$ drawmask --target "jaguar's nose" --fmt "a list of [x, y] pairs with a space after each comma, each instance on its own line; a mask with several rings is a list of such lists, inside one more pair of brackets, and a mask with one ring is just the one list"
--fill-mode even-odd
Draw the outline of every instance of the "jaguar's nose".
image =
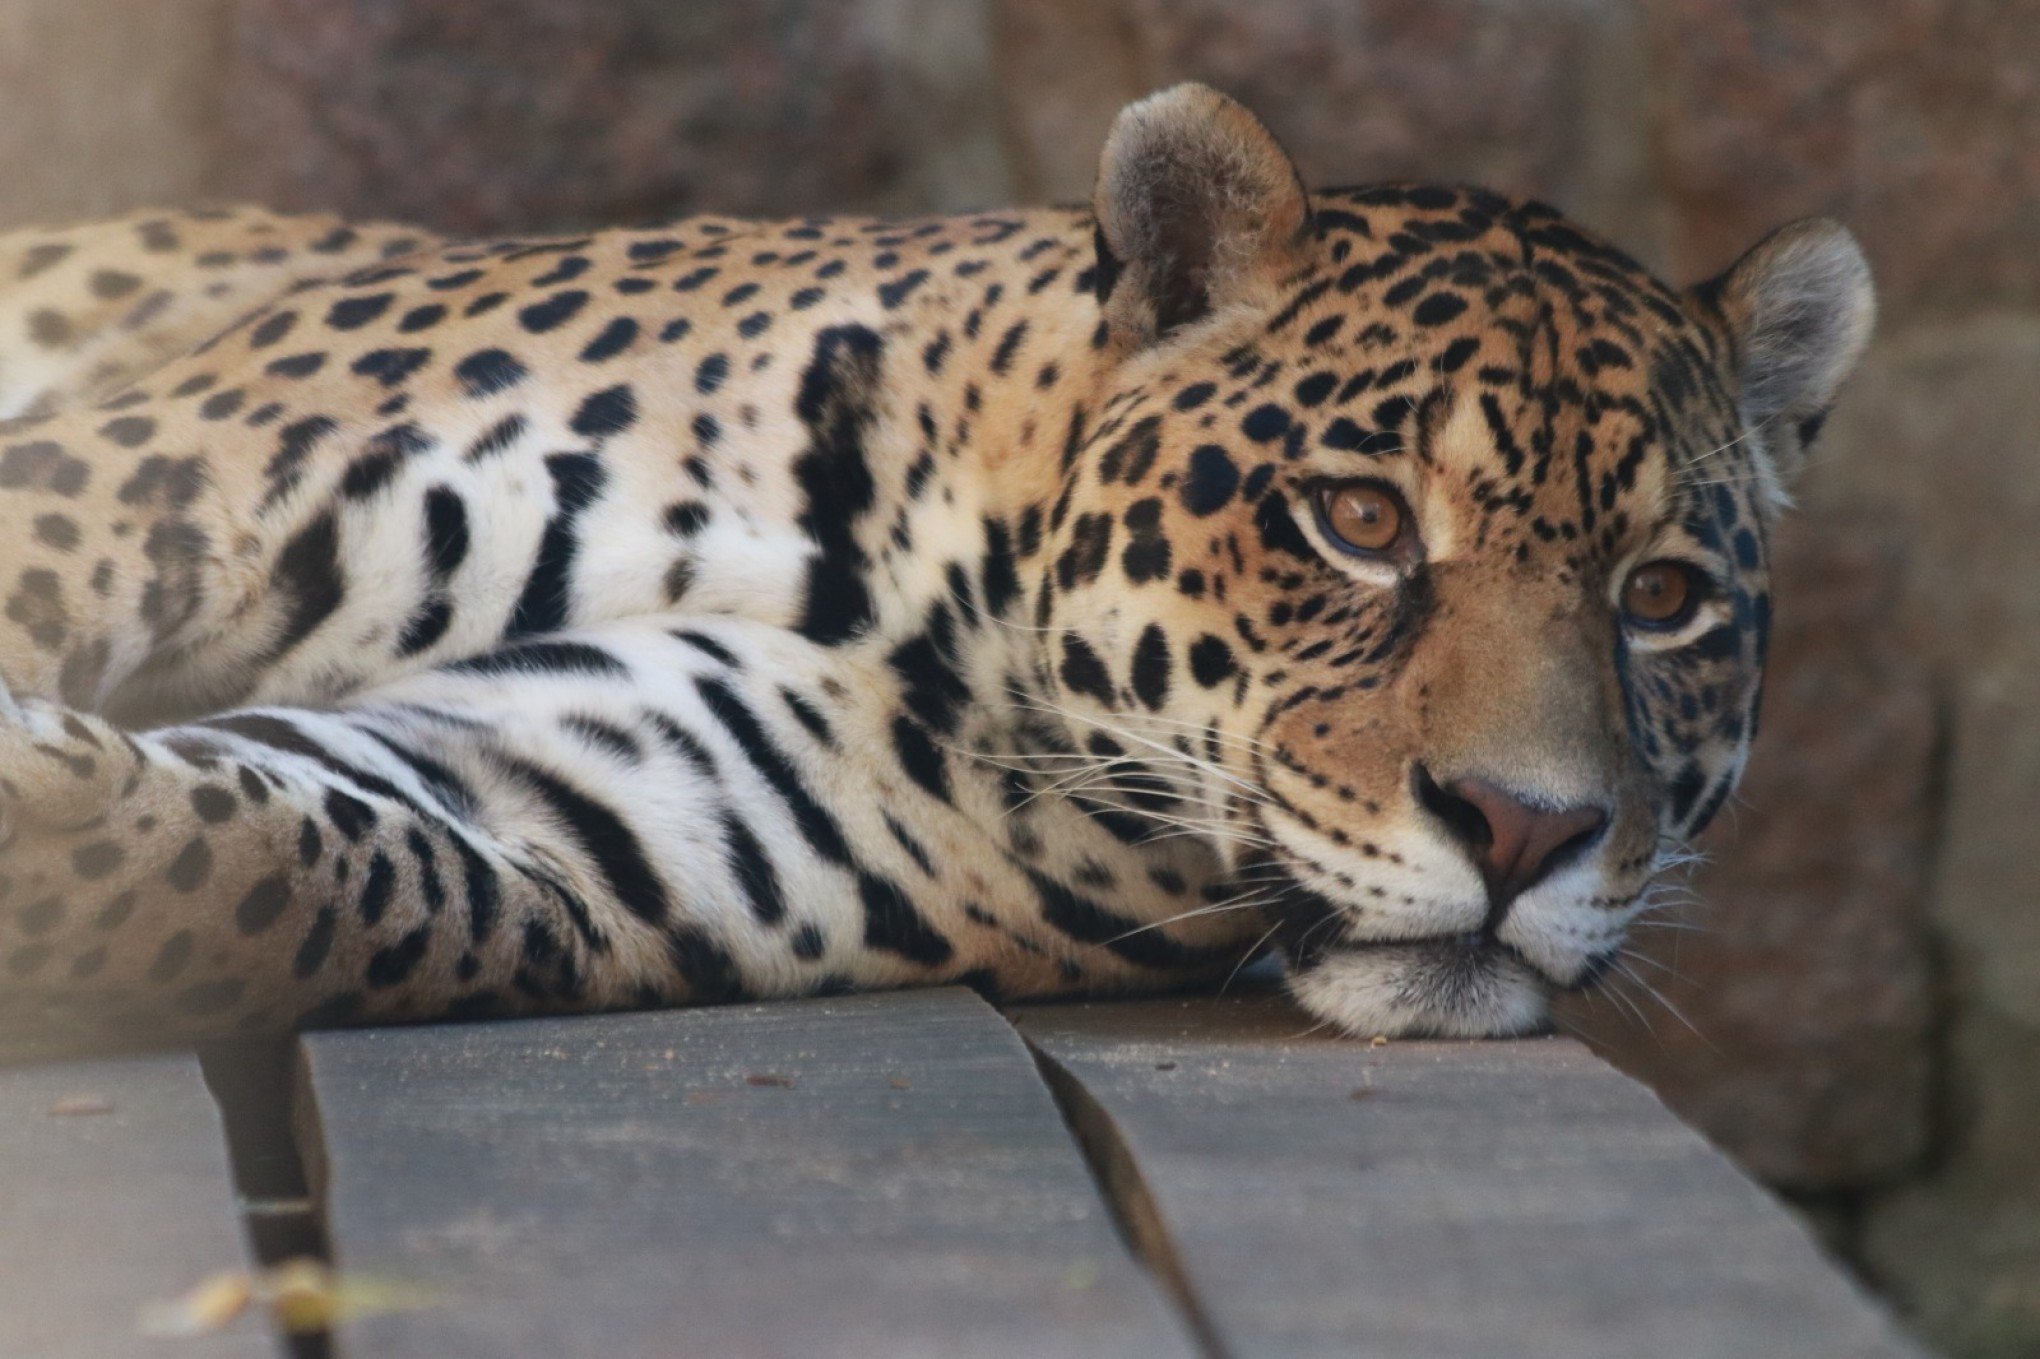
[[1442, 823], [1461, 844], [1482, 875], [1488, 894], [1492, 924], [1505, 915], [1510, 904], [1551, 872], [1585, 852], [1604, 834], [1610, 820], [1606, 807], [1586, 805], [1555, 809], [1538, 805], [1494, 783], [1475, 777], [1459, 778], [1441, 786], [1420, 763], [1413, 773], [1418, 802]]

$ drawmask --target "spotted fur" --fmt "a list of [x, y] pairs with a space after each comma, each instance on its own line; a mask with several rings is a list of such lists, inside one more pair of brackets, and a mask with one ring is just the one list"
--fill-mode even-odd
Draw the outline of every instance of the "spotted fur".
[[[1311, 194], [1252, 116], [1207, 89], [1181, 86], [1121, 115], [1090, 207], [905, 220], [693, 218], [657, 229], [478, 243], [253, 212], [172, 215], [0, 238], [0, 662], [13, 698], [0, 715], [0, 1021], [132, 1038], [312, 1024], [658, 1005], [962, 980], [1009, 996], [1140, 989], [1226, 974], [1264, 945], [1280, 949], [1304, 1003], [1356, 1031], [1512, 1032], [1537, 1025], [1551, 991], [1585, 984], [1615, 951], [1655, 872], [1728, 796], [1752, 734], [1769, 609], [1765, 538], [1786, 481], [1868, 331], [1869, 284], [1847, 235], [1820, 223], [1787, 230], [1717, 282], [1678, 293], [1549, 208], [1472, 189], [1392, 186]], [[1534, 805], [1603, 807], [1606, 831], [1527, 890], [1497, 901], [1424, 782], [1477, 776]], [[1309, 512], [1312, 485], [1364, 475], [1400, 490], [1421, 528], [1422, 557], [1393, 571], [1343, 556]], [[1715, 582], [1698, 620], [1673, 637], [1626, 633], [1612, 597], [1630, 564], [1674, 554]]]

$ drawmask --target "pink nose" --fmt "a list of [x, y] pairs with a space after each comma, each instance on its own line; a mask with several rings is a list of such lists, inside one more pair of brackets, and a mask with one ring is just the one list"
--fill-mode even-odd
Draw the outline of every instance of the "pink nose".
[[1554, 810], [1533, 804], [1495, 784], [1479, 778], [1461, 778], [1439, 786], [1422, 766], [1417, 766], [1415, 782], [1419, 801], [1458, 839], [1482, 875], [1492, 909], [1499, 917], [1515, 899], [1560, 865], [1584, 851], [1605, 831], [1609, 818], [1605, 807], [1579, 806]]

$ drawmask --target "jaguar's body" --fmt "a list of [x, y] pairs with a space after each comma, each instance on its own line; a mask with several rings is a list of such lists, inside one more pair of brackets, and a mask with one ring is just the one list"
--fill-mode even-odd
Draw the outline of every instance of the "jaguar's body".
[[[1776, 236], [1715, 284], [1681, 295], [1545, 208], [1471, 190], [1396, 188], [1304, 195], [1282, 153], [1237, 105], [1189, 86], [1134, 106], [1114, 129], [1094, 207], [908, 221], [703, 219], [569, 240], [468, 244], [246, 211], [0, 237], [0, 662], [16, 701], [0, 728], [0, 1020], [133, 1034], [679, 1002], [966, 979], [1011, 995], [1148, 987], [1231, 970], [1264, 943], [1281, 948], [1304, 1003], [1354, 1031], [1518, 1032], [1611, 957], [1649, 879], [1729, 793], [1752, 731], [1767, 616], [1764, 539], [1785, 478], [1865, 339], [1871, 302], [1859, 254], [1839, 229], [1814, 224]], [[1691, 593], [1678, 618], [1640, 604], [1639, 583]]]

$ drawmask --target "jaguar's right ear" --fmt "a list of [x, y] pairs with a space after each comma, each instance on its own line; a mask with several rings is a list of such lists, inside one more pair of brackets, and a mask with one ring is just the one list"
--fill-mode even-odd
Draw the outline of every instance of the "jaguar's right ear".
[[1210, 87], [1186, 82], [1127, 106], [1114, 121], [1103, 152], [1094, 197], [1098, 254], [1096, 276], [1100, 301], [1113, 330], [1143, 348], [1220, 310], [1273, 297], [1275, 285], [1297, 268], [1311, 221], [1307, 197], [1294, 164], [1260, 121], [1240, 104]]

